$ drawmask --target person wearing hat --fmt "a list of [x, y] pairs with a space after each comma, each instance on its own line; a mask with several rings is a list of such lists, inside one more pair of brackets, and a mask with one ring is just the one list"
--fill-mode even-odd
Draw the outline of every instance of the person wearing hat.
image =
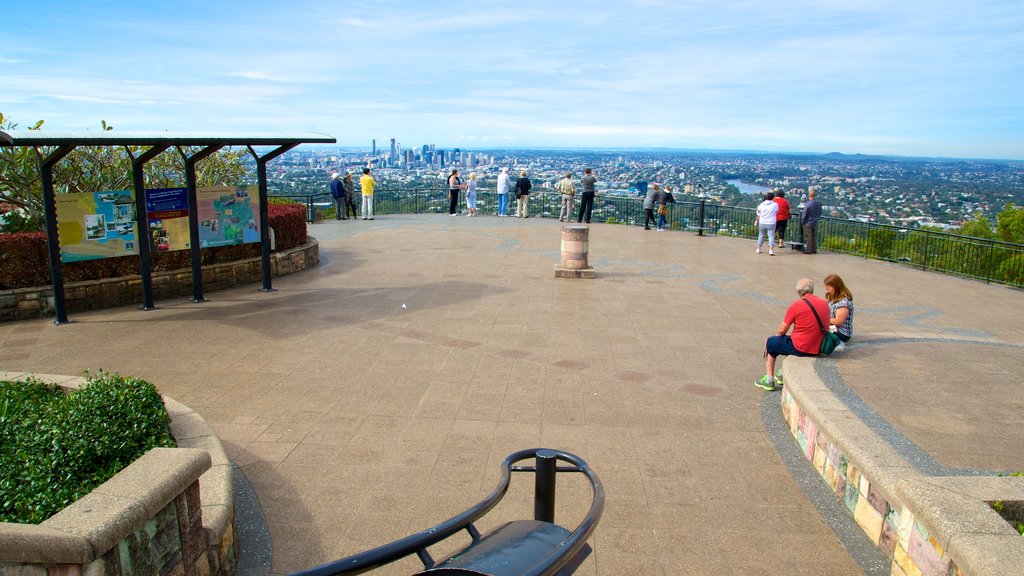
[[356, 201], [356, 196], [354, 186], [353, 176], [351, 172], [346, 172], [342, 182], [346, 197], [345, 198], [345, 207], [343, 208], [344, 218], [342, 219], [347, 219], [350, 211], [352, 220], [356, 219], [358, 211]]
[[345, 190], [337, 172], [331, 174], [330, 191], [335, 202], [336, 214], [336, 219], [339, 220], [343, 219], [342, 215], [345, 204]]
[[477, 210], [476, 206], [477, 200], [477, 182], [476, 178], [477, 176], [475, 172], [471, 172], [469, 175], [469, 179], [467, 185], [466, 200], [468, 211], [467, 217], [475, 217]]
[[572, 217], [574, 198], [576, 191], [572, 178], [571, 172], [567, 172], [564, 177], [556, 183], [556, 189], [561, 195], [561, 207], [559, 219], [560, 222], [567, 222]]

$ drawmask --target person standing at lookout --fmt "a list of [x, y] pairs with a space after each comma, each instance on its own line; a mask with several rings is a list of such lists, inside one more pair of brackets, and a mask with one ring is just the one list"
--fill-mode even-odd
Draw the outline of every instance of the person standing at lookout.
[[347, 219], [347, 216], [343, 216], [345, 204], [345, 192], [343, 184], [338, 173], [332, 173], [331, 177], [330, 190], [336, 206], [336, 219], [338, 220]]
[[449, 190], [449, 213], [452, 217], [457, 215], [460, 192], [465, 186], [460, 179], [458, 170], [454, 168], [447, 179]]
[[656, 201], [660, 193], [660, 188], [658, 184], [652, 184], [647, 191], [642, 206], [645, 214], [644, 227], [645, 230], [651, 230], [650, 224], [655, 221], [654, 211]]
[[582, 190], [581, 201], [578, 214], [577, 223], [585, 222], [589, 224], [591, 221], [591, 215], [596, 192], [595, 187], [598, 180], [590, 168], [586, 168], [581, 182]]
[[776, 217], [776, 234], [778, 238], [778, 245], [781, 249], [785, 247], [784, 238], [788, 222], [790, 218], [790, 203], [785, 198], [785, 192], [781, 189], [776, 192], [773, 200], [778, 206], [778, 211]]
[[774, 194], [770, 192], [764, 196], [764, 201], [756, 208], [757, 214], [755, 220], [755, 224], [758, 228], [758, 232], [757, 247], [755, 253], [760, 255], [762, 246], [765, 240], [766, 236], [769, 244], [769, 255], [774, 256], [775, 237], [776, 225], [776, 218], [779, 207], [774, 201]]
[[822, 211], [821, 203], [816, 198], [816, 190], [810, 189], [808, 193], [808, 200], [805, 204], [801, 216], [801, 223], [805, 242], [804, 249], [804, 254], [815, 254], [817, 251], [817, 227], [821, 217]]
[[516, 218], [528, 218], [528, 200], [530, 191], [532, 187], [532, 183], [527, 176], [527, 172], [524, 170], [520, 172], [520, 177], [517, 182], [515, 192], [517, 200], [517, 205]]
[[352, 173], [347, 171], [342, 181], [342, 184], [345, 191], [345, 203], [343, 210], [346, 219], [350, 212], [352, 220], [356, 219], [357, 215], [356, 197]]
[[509, 173], [508, 167], [503, 167], [498, 177], [497, 185], [498, 205], [498, 217], [506, 217], [509, 202], [509, 194], [513, 187]]
[[567, 172], [563, 179], [559, 180], [556, 185], [556, 189], [561, 195], [561, 207], [559, 219], [560, 222], [567, 222], [571, 218], [576, 190], [571, 178], [571, 173]]
[[360, 179], [361, 194], [362, 200], [362, 220], [374, 220], [373, 213], [373, 206], [374, 190], [376, 182], [372, 175], [370, 168], [363, 168], [363, 175]]
[[466, 186], [466, 201], [468, 213], [467, 216], [471, 217], [475, 217], [477, 212], [477, 176], [475, 172], [471, 172], [469, 175], [469, 180]]

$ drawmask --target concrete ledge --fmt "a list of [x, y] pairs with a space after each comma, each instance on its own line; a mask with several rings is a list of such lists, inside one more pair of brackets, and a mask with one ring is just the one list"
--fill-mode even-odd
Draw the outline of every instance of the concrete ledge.
[[828, 388], [815, 371], [815, 358], [788, 357], [783, 365], [782, 411], [791, 433], [805, 455], [868, 536], [891, 563], [890, 575], [919, 574], [953, 574], [975, 576], [1024, 574], [1024, 540], [990, 505], [991, 501], [1024, 502], [1024, 477], [925, 477], [896, 450], [858, 418]]
[[[233, 497], [233, 467], [217, 436], [196, 412], [175, 400], [164, 397], [178, 448], [157, 448], [148, 452], [105, 483], [39, 525], [0, 523], [0, 574], [21, 573], [19, 568], [38, 567], [44, 574], [55, 565], [79, 565], [81, 573], [92, 572], [107, 573], [110, 563], [117, 563], [125, 551], [119, 551], [125, 538], [146, 540], [158, 525], [173, 527], [180, 523], [186, 535], [180, 537], [181, 545], [192, 550], [193, 544], [186, 542], [198, 535], [201, 552], [190, 558], [183, 558], [181, 552], [172, 557], [172, 562], [199, 562], [194, 569], [203, 574], [228, 575], [233, 573], [237, 554], [235, 547], [235, 513]], [[86, 382], [86, 378], [55, 375], [0, 372], [0, 379], [9, 380], [30, 377], [71, 390], [79, 388]], [[151, 568], [166, 569], [166, 564]]]
[[[114, 547], [148, 519], [156, 515], [176, 497], [187, 489], [210, 465], [209, 455], [201, 450], [173, 448], [154, 448], [105, 483], [45, 521], [40, 525], [86, 538], [92, 548], [92, 559], [98, 558]], [[46, 563], [54, 563], [53, 559], [46, 559]]]

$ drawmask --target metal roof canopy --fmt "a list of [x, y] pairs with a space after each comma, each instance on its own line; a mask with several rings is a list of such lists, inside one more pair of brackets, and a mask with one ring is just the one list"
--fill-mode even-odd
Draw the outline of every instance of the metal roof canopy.
[[[0, 146], [45, 146], [57, 148], [40, 157], [40, 170], [56, 318], [54, 324], [68, 323], [62, 266], [57, 229], [56, 208], [52, 174], [53, 166], [78, 146], [150, 146], [148, 150], [137, 156], [129, 150], [133, 168], [141, 278], [143, 293], [142, 310], [154, 309], [152, 284], [148, 218], [146, 213], [143, 170], [146, 163], [170, 147], [176, 147], [184, 160], [189, 209], [190, 245], [193, 282], [193, 302], [205, 301], [202, 288], [201, 251], [198, 226], [195, 167], [198, 162], [226, 146], [245, 146], [256, 161], [259, 191], [262, 279], [261, 291], [271, 291], [270, 238], [267, 196], [266, 163], [302, 143], [337, 143], [335, 138], [324, 134], [312, 133], [296, 135], [251, 134], [215, 135], [198, 133], [144, 132], [45, 132], [37, 130], [0, 131]], [[261, 157], [252, 146], [278, 146]], [[182, 150], [182, 146], [200, 146], [204, 148], [191, 155]]]

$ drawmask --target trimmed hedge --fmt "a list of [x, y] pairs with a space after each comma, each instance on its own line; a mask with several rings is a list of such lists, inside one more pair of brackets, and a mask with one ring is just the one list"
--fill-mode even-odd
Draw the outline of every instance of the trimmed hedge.
[[[43, 286], [51, 283], [46, 233], [41, 232], [0, 234], [0, 289], [8, 289]], [[268, 205], [269, 223], [274, 232], [277, 252], [305, 244], [307, 234], [305, 206], [300, 204]], [[124, 256], [120, 257], [69, 263], [62, 266], [65, 282], [72, 282], [137, 275], [141, 274], [138, 256]], [[260, 256], [260, 248], [259, 243], [201, 249], [201, 263], [207, 265]], [[171, 252], [155, 252], [151, 254], [152, 271], [162, 271], [183, 269], [191, 267], [191, 252], [187, 250]]]
[[0, 381], [0, 522], [39, 523], [85, 495], [154, 447], [175, 447], [170, 428], [170, 418], [156, 389], [152, 384], [138, 379], [100, 373], [75, 392], [66, 394], [56, 386], [35, 381]]

